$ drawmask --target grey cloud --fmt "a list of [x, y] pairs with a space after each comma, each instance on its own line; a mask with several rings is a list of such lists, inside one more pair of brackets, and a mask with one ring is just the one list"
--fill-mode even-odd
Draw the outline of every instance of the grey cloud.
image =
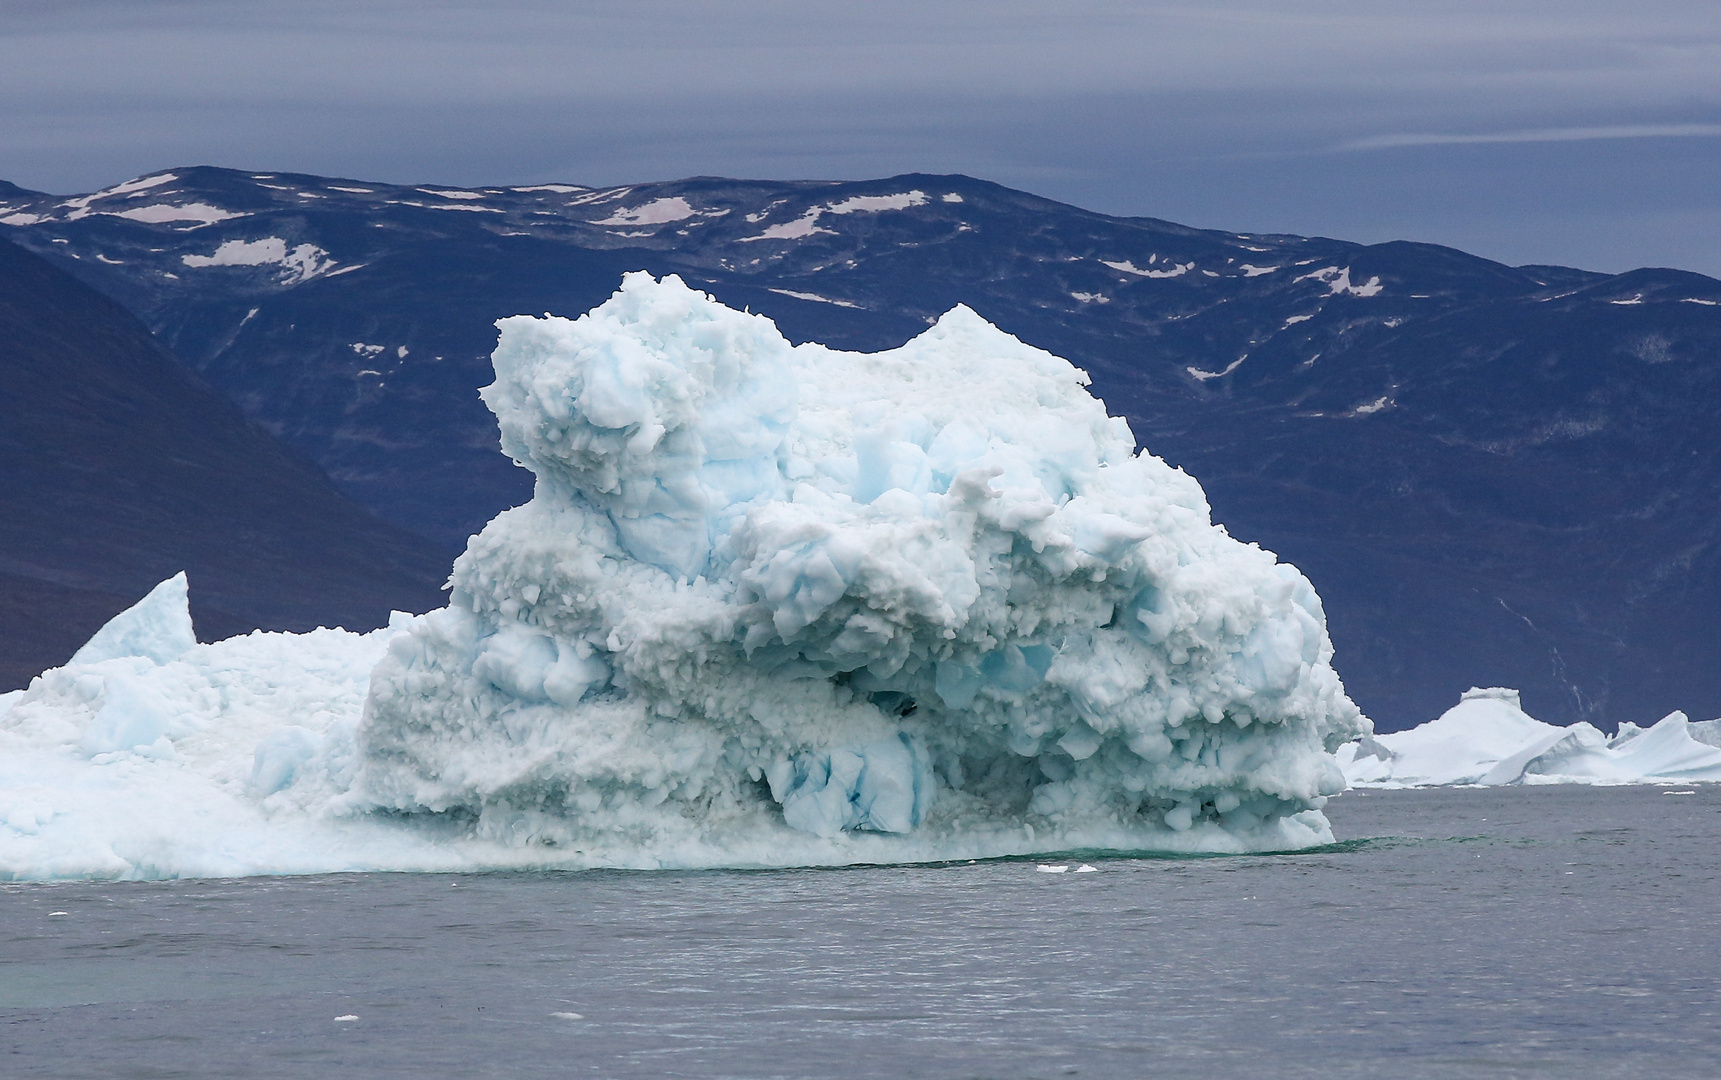
[[90, 190], [162, 166], [207, 163], [435, 183], [623, 182], [697, 174], [853, 178], [913, 170], [969, 172], [1098, 209], [1243, 229], [1433, 239], [1520, 261], [1569, 260], [1606, 269], [1676, 259], [1715, 273], [1721, 248], [1720, 186], [1721, 14], [1709, 0], [1654, 0], [1630, 6], [1586, 0], [1408, 0], [1387, 4], [1310, 0], [1215, 0], [1207, 3], [1043, 2], [701, 3], [647, 0], [624, 3], [255, 2], [251, 0], [12, 3], [0, 23], [0, 177], [52, 191]]
[[1412, 133], [1374, 136], [1345, 143], [1339, 149], [1354, 150], [1382, 149], [1394, 147], [1584, 141], [1602, 139], [1713, 137], [1721, 136], [1721, 124], [1642, 124], [1567, 128], [1555, 128], [1485, 133], [1458, 134]]

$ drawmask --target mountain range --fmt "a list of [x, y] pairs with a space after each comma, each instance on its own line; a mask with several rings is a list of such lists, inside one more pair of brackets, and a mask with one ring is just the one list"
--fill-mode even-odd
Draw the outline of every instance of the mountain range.
[[0, 220], [13, 240], [134, 312], [172, 353], [361, 505], [450, 554], [495, 512], [530, 496], [530, 476], [499, 455], [494, 424], [474, 392], [488, 381], [495, 319], [518, 313], [576, 315], [604, 300], [628, 270], [674, 273], [726, 303], [770, 315], [790, 338], [857, 350], [897, 346], [959, 302], [1025, 341], [1072, 359], [1145, 446], [1202, 481], [1219, 522], [1301, 566], [1324, 597], [1346, 687], [1386, 731], [1437, 716], [1470, 684], [1517, 686], [1530, 713], [1551, 721], [1649, 722], [1672, 709], [1721, 714], [1721, 671], [1714, 644], [1721, 601], [1721, 457], [1710, 431], [1720, 401], [1721, 281], [1654, 268], [1613, 275], [1553, 266], [1512, 267], [1433, 245], [1235, 233], [1102, 215], [963, 176], [908, 175], [867, 182], [776, 182], [705, 178], [608, 188], [561, 184], [461, 189], [195, 167], [158, 173], [73, 198], [0, 185]]
[[258, 628], [303, 630], [326, 624], [364, 629], [385, 623], [391, 608], [426, 610], [439, 604], [448, 561], [436, 546], [409, 531], [382, 521], [338, 492], [318, 467], [245, 418], [230, 401], [158, 345], [146, 327], [121, 306], [9, 241], [0, 238], [0, 524], [0, 691], [22, 686], [36, 673], [64, 662], [105, 621], [171, 574], [187, 570], [195, 625], [206, 641]]

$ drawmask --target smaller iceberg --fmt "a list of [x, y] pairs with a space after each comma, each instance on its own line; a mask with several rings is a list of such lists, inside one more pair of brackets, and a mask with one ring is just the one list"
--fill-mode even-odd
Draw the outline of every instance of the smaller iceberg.
[[1436, 719], [1411, 730], [1363, 738], [1340, 749], [1337, 757], [1351, 786], [1388, 788], [1457, 785], [1688, 783], [1721, 779], [1721, 720], [1693, 722], [1677, 710], [1647, 729], [1626, 722], [1612, 738], [1587, 722], [1563, 728], [1536, 720], [1523, 711], [1517, 690], [1496, 687], [1468, 689], [1458, 704]]

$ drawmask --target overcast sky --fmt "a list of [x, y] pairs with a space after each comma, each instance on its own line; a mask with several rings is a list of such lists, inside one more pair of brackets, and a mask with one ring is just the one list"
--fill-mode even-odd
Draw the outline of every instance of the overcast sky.
[[1713, 0], [1203, 0], [1199, 2], [735, 2], [322, 2], [318, 0], [0, 0], [0, 178], [54, 193], [86, 192], [165, 166], [207, 164], [401, 182], [475, 185], [559, 181], [607, 184], [706, 174], [778, 178], [867, 178], [909, 171], [963, 172], [1109, 213], [1155, 216], [1207, 227], [1446, 243], [1511, 263], [1557, 262], [1604, 270], [1666, 264], [1721, 275], [1721, 4]]

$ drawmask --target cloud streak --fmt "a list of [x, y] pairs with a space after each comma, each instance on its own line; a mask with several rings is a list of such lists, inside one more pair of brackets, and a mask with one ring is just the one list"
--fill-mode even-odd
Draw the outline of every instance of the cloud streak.
[[1721, 137], [1721, 124], [1690, 123], [1686, 124], [1653, 124], [1547, 128], [1485, 133], [1408, 133], [1380, 135], [1349, 141], [1340, 145], [1339, 150], [1367, 150], [1454, 145], [1548, 143], [1641, 138], [1706, 138]]
[[1648, 262], [1721, 271], [1721, 141], [1721, 17], [1711, 0], [1434, 0], [1067, 0], [990, 0], [985, 5], [919, 0], [732, 0], [487, 0], [0, 0], [0, 178], [58, 193], [89, 191], [154, 170], [203, 163], [440, 186], [551, 182], [618, 184], [699, 174], [838, 180], [914, 171], [971, 173], [1105, 212], [1157, 216], [1208, 227], [1440, 241], [1504, 259], [1620, 268]]

